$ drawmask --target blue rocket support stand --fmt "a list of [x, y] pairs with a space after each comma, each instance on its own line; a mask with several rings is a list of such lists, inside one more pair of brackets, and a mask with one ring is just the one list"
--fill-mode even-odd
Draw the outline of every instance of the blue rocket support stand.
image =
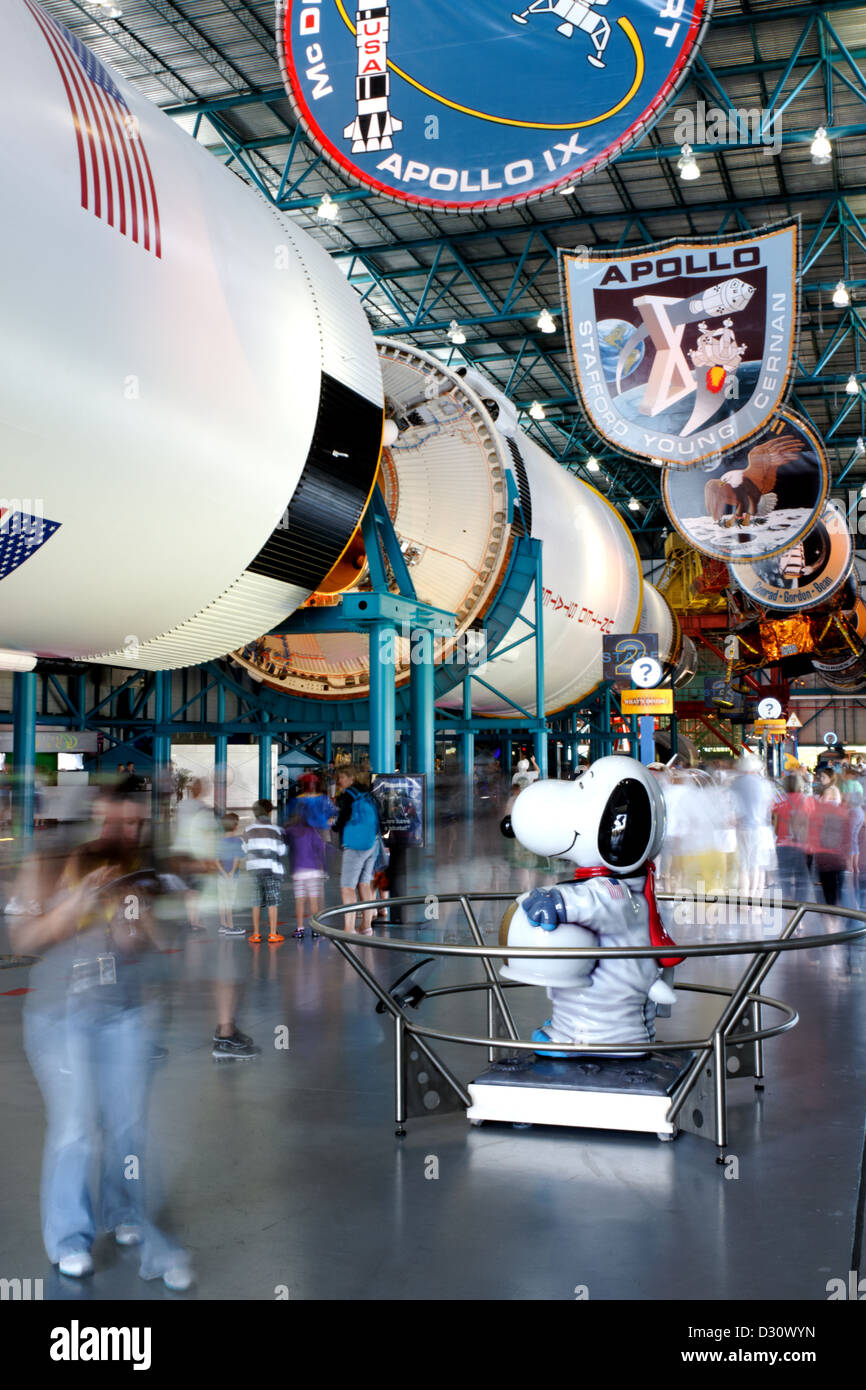
[[464, 679], [462, 688], [463, 704], [463, 718], [466, 723], [460, 737], [461, 761], [464, 783], [464, 793], [465, 813], [467, 820], [472, 820], [474, 813], [475, 734], [469, 726], [472, 716], [472, 707], [471, 676], [467, 675]]
[[[542, 556], [541, 545], [536, 549], [536, 568], [534, 585], [535, 605], [534, 617], [535, 621], [535, 699], [536, 719], [543, 722], [545, 715], [543, 603]], [[543, 723], [537, 728], [534, 736], [535, 756], [541, 778], [548, 777], [548, 732]]]
[[[228, 739], [225, 734], [216, 734], [215, 741], [214, 808], [219, 815], [224, 815], [227, 808], [227, 761]], [[217, 690], [217, 722], [221, 727], [225, 722], [225, 688], [220, 685]]]
[[[154, 731], [152, 747], [152, 819], [156, 825], [167, 812], [166, 784], [170, 769], [171, 749], [171, 736]], [[171, 721], [171, 671], [160, 671], [155, 673], [154, 686], [154, 726], [157, 730]]]
[[17, 839], [28, 840], [32, 837], [34, 826], [35, 795], [37, 677], [35, 671], [15, 673], [13, 679], [13, 832]]
[[412, 662], [410, 697], [412, 704], [412, 740], [409, 750], [410, 768], [427, 774], [428, 796], [432, 798], [435, 768], [434, 753], [434, 680], [432, 653], [434, 636], [454, 636], [455, 615], [419, 601], [384, 500], [377, 487], [360, 524], [367, 557], [371, 588], [346, 591], [335, 605], [300, 609], [279, 630], [288, 633], [320, 633], [353, 631], [367, 634], [370, 644], [370, 690], [369, 707], [370, 759], [373, 772], [386, 773], [396, 770], [396, 651], [398, 637], [406, 638], [417, 648], [417, 634], [422, 633], [430, 643], [421, 647], [421, 663]]
[[[414, 627], [410, 634], [412, 662], [410, 680], [411, 745], [408, 751], [411, 770], [425, 776], [427, 842], [428, 848], [433, 848], [435, 829], [435, 700], [433, 656], [434, 648], [433, 633], [428, 629]], [[406, 770], [406, 735], [401, 740], [401, 770]]]
[[[259, 736], [258, 757], [258, 799], [270, 800], [272, 795], [271, 757], [272, 745], [272, 735], [265, 733]], [[268, 721], [269, 715], [263, 711], [262, 719], [264, 724]]]
[[655, 717], [651, 715], [640, 715], [639, 719], [640, 739], [640, 760], [642, 764], [647, 766], [655, 760]]
[[393, 622], [378, 621], [371, 624], [369, 637], [370, 699], [370, 765], [373, 773], [391, 773], [395, 771], [396, 735], [396, 648], [397, 628]]

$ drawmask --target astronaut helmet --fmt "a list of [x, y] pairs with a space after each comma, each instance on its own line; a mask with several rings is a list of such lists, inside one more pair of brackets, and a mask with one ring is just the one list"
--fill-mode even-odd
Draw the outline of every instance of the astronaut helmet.
[[656, 777], [634, 759], [621, 755], [604, 756], [582, 771], [571, 781], [538, 781], [522, 790], [511, 811], [511, 828], [516, 839], [531, 852], [539, 856], [565, 859], [581, 868], [602, 868], [614, 876], [624, 877], [639, 873], [643, 866], [658, 855], [665, 832], [664, 799]]
[[[597, 937], [592, 931], [578, 924], [561, 923], [553, 933], [533, 924], [526, 916], [519, 899], [507, 911], [500, 929], [500, 944], [513, 948], [525, 947], [537, 950], [541, 948], [557, 951], [563, 948], [589, 948], [597, 946]], [[591, 982], [590, 977], [597, 962], [595, 957], [547, 959], [543, 957], [517, 957], [508, 959], [500, 969], [500, 974], [508, 979], [549, 988], [587, 988]]]

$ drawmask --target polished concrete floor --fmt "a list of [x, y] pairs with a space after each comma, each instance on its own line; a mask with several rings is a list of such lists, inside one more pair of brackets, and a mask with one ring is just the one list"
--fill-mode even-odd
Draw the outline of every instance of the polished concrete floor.
[[[193, 1252], [199, 1284], [182, 1297], [138, 1278], [136, 1254], [101, 1236], [94, 1249], [97, 1273], [83, 1282], [64, 1279], [47, 1263], [39, 1232], [38, 1193], [44, 1109], [21, 1046], [21, 1016], [27, 969], [0, 972], [0, 1077], [4, 1159], [0, 1181], [0, 1277], [43, 1278], [45, 1297], [60, 1299], [275, 1299], [424, 1299], [569, 1300], [585, 1285], [591, 1299], [825, 1300], [828, 1279], [848, 1276], [855, 1237], [866, 1109], [866, 984], [858, 947], [836, 946], [792, 954], [777, 963], [765, 988], [801, 1011], [799, 1027], [766, 1045], [767, 1088], [757, 1095], [750, 1079], [733, 1080], [729, 1089], [730, 1143], [739, 1176], [726, 1177], [712, 1144], [687, 1134], [667, 1145], [650, 1136], [491, 1125], [472, 1129], [461, 1111], [409, 1121], [406, 1139], [394, 1138], [391, 1028], [365, 986], [326, 939], [253, 950], [244, 941], [230, 945], [246, 976], [238, 1022], [264, 1049], [253, 1063], [217, 1063], [211, 1058], [213, 953], [227, 950], [214, 925], [170, 958], [164, 1041], [170, 1055], [155, 1071], [151, 1132], [163, 1169], [163, 1220]], [[525, 887], [501, 855], [496, 839], [477, 824], [472, 838], [461, 828], [413, 867], [410, 891]], [[481, 994], [425, 1006], [430, 1020], [482, 1032], [485, 1012]], [[689, 1036], [708, 1027], [713, 1008], [696, 996], [682, 998], [663, 1035]], [[687, 962], [677, 974], [683, 980], [729, 983], [743, 970], [743, 959]], [[392, 930], [392, 935], [422, 940], [470, 938], [445, 908], [440, 919]], [[363, 957], [383, 981], [392, 981], [411, 961], [363, 947]], [[483, 1054], [445, 1047], [442, 1052], [465, 1082], [484, 1067]], [[520, 990], [519, 1020], [528, 1028], [546, 1017], [541, 992]], [[436, 964], [428, 985], [482, 977], [479, 967]], [[289, 1049], [275, 1047], [276, 1029], [289, 1028]], [[718, 940], [733, 939], [742, 928], [716, 928]], [[708, 931], [676, 928], [681, 942]]]

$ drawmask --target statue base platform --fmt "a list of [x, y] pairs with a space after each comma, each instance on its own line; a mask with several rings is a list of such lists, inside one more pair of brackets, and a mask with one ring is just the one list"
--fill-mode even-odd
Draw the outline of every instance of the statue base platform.
[[467, 1087], [472, 1103], [466, 1115], [475, 1126], [488, 1120], [524, 1126], [536, 1124], [654, 1133], [661, 1141], [675, 1138], [679, 1130], [666, 1119], [672, 1092], [694, 1058], [694, 1053], [684, 1050], [627, 1057], [579, 1056], [566, 1060], [521, 1056], [494, 1063]]

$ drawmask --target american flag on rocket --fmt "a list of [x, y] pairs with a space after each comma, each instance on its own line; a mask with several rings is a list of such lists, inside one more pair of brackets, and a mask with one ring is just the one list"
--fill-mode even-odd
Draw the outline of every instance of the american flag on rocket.
[[0, 582], [35, 553], [59, 528], [60, 523], [14, 509], [0, 507]]
[[81, 206], [157, 257], [162, 255], [158, 202], [150, 162], [135, 119], [116, 83], [94, 54], [69, 31], [30, 0], [25, 0], [51, 51], [65, 89], [69, 105], [80, 172]]

